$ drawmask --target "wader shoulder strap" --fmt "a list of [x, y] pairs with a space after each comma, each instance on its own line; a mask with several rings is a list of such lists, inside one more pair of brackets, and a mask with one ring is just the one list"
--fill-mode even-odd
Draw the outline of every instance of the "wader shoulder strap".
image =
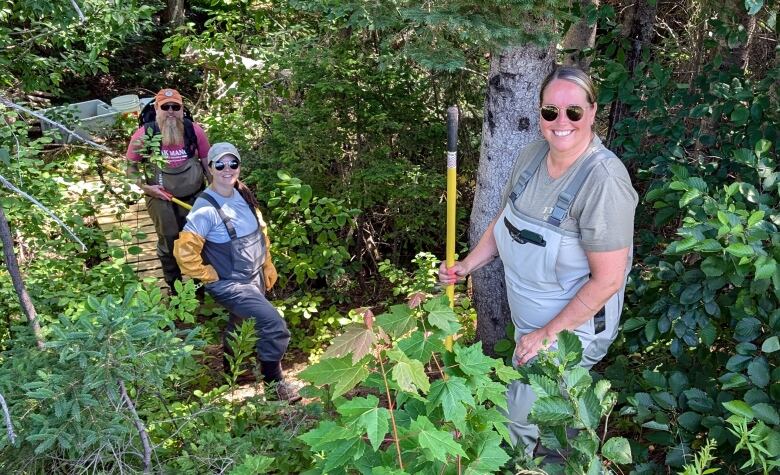
[[530, 163], [523, 171], [514, 186], [509, 196], [509, 201], [513, 202], [522, 194], [531, 178], [540, 166], [546, 155], [549, 149], [546, 143], [544, 145]]
[[557, 199], [556, 203], [552, 212], [548, 218], [547, 222], [559, 228], [561, 223], [567, 216], [573, 202], [585, 181], [593, 169], [601, 162], [610, 156], [608, 151], [602, 148], [602, 150], [597, 151], [590, 156], [586, 158], [584, 162], [574, 177], [560, 194]]
[[218, 214], [226, 227], [231, 240], [237, 239], [237, 235], [234, 227], [231, 222], [230, 218], [226, 215], [217, 201], [210, 195], [204, 191], [198, 196], [207, 200], [210, 204], [216, 208]]

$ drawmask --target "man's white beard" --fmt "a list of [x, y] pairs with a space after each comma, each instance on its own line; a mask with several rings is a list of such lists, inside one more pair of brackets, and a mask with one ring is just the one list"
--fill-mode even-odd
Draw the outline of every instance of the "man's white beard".
[[167, 116], [158, 119], [158, 125], [160, 129], [162, 137], [162, 146], [179, 146], [184, 145], [184, 130], [183, 121], [174, 116]]

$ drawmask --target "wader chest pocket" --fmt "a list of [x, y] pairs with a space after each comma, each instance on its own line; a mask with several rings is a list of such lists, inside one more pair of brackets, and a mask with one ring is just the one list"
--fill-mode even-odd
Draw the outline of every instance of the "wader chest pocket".
[[535, 232], [525, 229], [521, 230], [517, 228], [504, 216], [504, 223], [510, 235], [514, 241], [521, 244], [530, 243], [541, 247], [545, 247], [547, 243], [541, 235]]

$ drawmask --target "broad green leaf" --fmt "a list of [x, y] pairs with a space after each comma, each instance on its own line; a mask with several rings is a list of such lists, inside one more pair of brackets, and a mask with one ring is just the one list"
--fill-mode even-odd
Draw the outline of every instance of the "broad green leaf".
[[585, 386], [589, 386], [592, 382], [592, 378], [588, 370], [580, 366], [578, 366], [573, 368], [564, 375], [564, 380], [566, 385], [569, 389], [573, 389]]
[[435, 460], [447, 463], [449, 458], [454, 459], [458, 454], [465, 459], [469, 459], [461, 446], [456, 442], [450, 432], [438, 430], [427, 417], [421, 416], [412, 422], [409, 428], [410, 433], [417, 432], [417, 440], [420, 447], [428, 450]]
[[393, 338], [397, 339], [404, 335], [416, 327], [417, 321], [413, 314], [412, 310], [406, 305], [395, 305], [390, 307], [389, 312], [377, 316], [376, 323]]
[[346, 327], [345, 332], [332, 340], [332, 344], [324, 354], [324, 358], [340, 357], [351, 353], [353, 363], [357, 363], [361, 359], [370, 352], [376, 338], [374, 331], [365, 327], [363, 324], [353, 324]]
[[538, 398], [560, 396], [560, 389], [557, 383], [552, 379], [546, 376], [535, 374], [528, 375], [529, 384]]
[[574, 415], [574, 411], [569, 402], [561, 397], [546, 397], [537, 399], [534, 403], [531, 410], [531, 415], [535, 421], [540, 423], [549, 422], [561, 422], [569, 419]]
[[437, 405], [441, 405], [445, 419], [454, 423], [463, 431], [464, 427], [459, 427], [464, 424], [467, 411], [465, 405], [472, 407], [476, 405], [472, 395], [469, 389], [466, 385], [464, 379], [457, 377], [450, 377], [446, 380], [437, 380], [431, 385], [428, 400], [428, 407], [434, 407]]
[[708, 252], [710, 253], [715, 252], [719, 252], [723, 250], [723, 247], [719, 241], [709, 238], [711, 239], [706, 239], [697, 243], [694, 247], [695, 250], [702, 252]]
[[357, 460], [362, 456], [367, 446], [360, 437], [354, 437], [343, 440], [339, 440], [326, 450], [328, 455], [324, 462], [323, 471], [327, 473], [336, 468], [343, 467], [352, 461]]
[[761, 323], [758, 319], [751, 317], [740, 319], [734, 329], [734, 339], [740, 342], [747, 342], [757, 339], [761, 334]]
[[449, 306], [446, 295], [441, 298], [430, 300], [422, 306], [428, 313], [428, 322], [433, 326], [442, 330], [449, 335], [455, 334], [460, 328], [455, 312]]
[[507, 410], [507, 397], [506, 399], [507, 387], [504, 383], [490, 381], [489, 378], [487, 382], [479, 383], [476, 388], [476, 396], [480, 402], [490, 401], [497, 406]]
[[766, 213], [762, 210], [757, 210], [759, 211], [754, 211], [750, 216], [747, 222], [747, 226], [748, 228], [752, 227], [763, 219]]
[[677, 421], [679, 425], [690, 432], [695, 433], [699, 430], [702, 417], [699, 413], [692, 411], [688, 411], [683, 413], [678, 416]]
[[334, 385], [334, 398], [344, 394], [365, 379], [369, 373], [362, 361], [357, 364], [352, 364], [352, 356], [345, 356], [340, 358], [327, 358], [307, 368], [299, 374], [300, 378], [317, 386], [321, 386], [327, 384]]
[[741, 374], [732, 373], [728, 373], [728, 374], [721, 376], [718, 380], [723, 384], [722, 388], [723, 390], [738, 388], [747, 385], [747, 379]]
[[483, 406], [476, 406], [474, 413], [474, 420], [486, 427], [491, 427], [508, 443], [510, 443], [511, 439], [507, 426], [508, 420], [505, 415], [495, 408], [488, 409]]
[[577, 399], [578, 410], [579, 416], [586, 428], [594, 429], [598, 427], [601, 415], [601, 406], [599, 401], [593, 391], [589, 389], [582, 396]]
[[726, 252], [736, 257], [748, 257], [756, 254], [752, 247], [742, 243], [732, 243], [726, 248]]
[[725, 264], [722, 258], [713, 256], [709, 256], [701, 262], [700, 267], [702, 271], [708, 277], [718, 277], [724, 274]]
[[777, 336], [772, 336], [764, 341], [760, 350], [765, 353], [772, 353], [776, 351], [780, 350], [780, 341]]
[[515, 369], [510, 366], [507, 366], [502, 363], [495, 365], [496, 375], [501, 381], [505, 383], [509, 383], [520, 378], [520, 374]]
[[665, 410], [669, 410], [676, 409], [677, 405], [674, 396], [667, 392], [658, 392], [656, 393], [652, 393], [651, 396], [654, 402], [661, 408]]
[[501, 438], [498, 434], [491, 432], [483, 432], [475, 434], [476, 439], [471, 446], [476, 455], [471, 462], [466, 466], [465, 475], [491, 474], [500, 470], [510, 457], [501, 447]]
[[680, 241], [673, 242], [671, 246], [670, 245], [670, 250], [675, 253], [681, 253], [689, 250], [695, 247], [700, 241], [694, 237], [690, 236]]
[[453, 350], [455, 354], [455, 360], [459, 363], [459, 367], [466, 375], [485, 375], [490, 374], [493, 362], [493, 359], [487, 356], [483, 353], [481, 341], [465, 347], [456, 344]]
[[412, 359], [418, 360], [425, 363], [429, 362], [433, 353], [439, 353], [446, 350], [441, 339], [432, 337], [424, 332], [419, 331], [412, 333], [407, 337], [397, 342], [397, 346], [408, 356]]
[[[744, 4], [748, 14], [752, 16], [757, 14], [764, 5], [764, 0], [745, 0]], [[759, 144], [756, 144], [756, 150], [758, 151]], [[763, 139], [761, 141], [765, 142], [769, 142]]]
[[755, 280], [767, 279], [771, 278], [775, 273], [777, 269], [777, 264], [775, 259], [772, 258], [760, 263], [757, 260], [756, 265]]
[[771, 405], [767, 403], [759, 403], [751, 406], [753, 411], [756, 418], [763, 421], [768, 424], [772, 425], [776, 425], [780, 424], [780, 418], [776, 409]]
[[563, 331], [557, 335], [557, 345], [558, 349], [557, 352], [560, 356], [563, 362], [578, 363], [580, 362], [582, 354], [582, 344], [579, 338], [573, 333], [569, 331]]
[[721, 404], [729, 411], [734, 414], [748, 418], [748, 419], [752, 419], [754, 415], [753, 411], [750, 405], [740, 400], [732, 400]]
[[349, 438], [360, 434], [355, 434], [355, 432], [344, 427], [340, 426], [333, 421], [321, 421], [317, 427], [297, 437], [309, 445], [315, 451], [321, 451], [326, 444], [332, 443], [335, 440]]
[[401, 351], [395, 349], [387, 351], [387, 356], [397, 363], [392, 370], [392, 377], [402, 390], [416, 394], [419, 389], [426, 394], [429, 391], [430, 385], [429, 379], [425, 373], [423, 364], [417, 360], [411, 360]]
[[335, 409], [344, 416], [347, 422], [354, 422], [362, 415], [377, 408], [379, 404], [379, 401], [377, 397], [373, 395], [369, 395], [365, 397], [356, 397], [340, 405]]
[[770, 382], [770, 370], [767, 361], [762, 357], [756, 357], [748, 366], [748, 375], [752, 383], [761, 388], [765, 388]]
[[630, 445], [628, 440], [622, 437], [612, 437], [605, 442], [602, 448], [602, 455], [609, 460], [617, 464], [628, 464], [632, 462], [632, 455]]
[[679, 201], [679, 207], [682, 208], [689, 204], [692, 201], [697, 198], [702, 194], [700, 190], [696, 189], [690, 189], [683, 194]]

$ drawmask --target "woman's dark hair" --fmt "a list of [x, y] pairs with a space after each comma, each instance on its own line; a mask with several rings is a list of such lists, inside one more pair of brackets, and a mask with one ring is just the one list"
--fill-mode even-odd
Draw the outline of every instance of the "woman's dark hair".
[[540, 106], [543, 102], [543, 95], [546, 88], [551, 82], [557, 79], [568, 81], [580, 87], [585, 92], [588, 103], [592, 105], [596, 102], [597, 92], [590, 76], [580, 68], [571, 66], [557, 66], [547, 76], [542, 82], [539, 94], [539, 98]]
[[248, 186], [241, 181], [237, 180], [234, 187], [239, 193], [246, 202], [254, 209], [260, 208], [259, 202]]

